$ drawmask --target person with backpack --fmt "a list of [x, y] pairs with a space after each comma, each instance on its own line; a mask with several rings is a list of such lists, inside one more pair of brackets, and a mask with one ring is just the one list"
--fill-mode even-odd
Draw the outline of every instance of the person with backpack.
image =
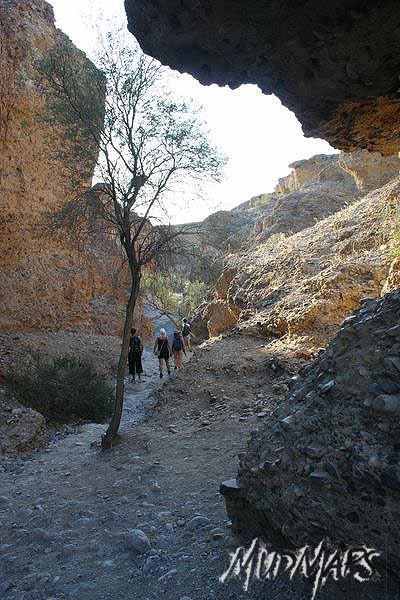
[[189, 323], [185, 317], [182, 322], [182, 336], [184, 343], [185, 349], [189, 350], [190, 352], [190, 337], [191, 327]]
[[172, 345], [172, 353], [173, 351], [175, 369], [179, 369], [183, 367], [183, 355], [187, 356], [184, 343], [181, 334], [177, 331], [175, 331], [173, 340]]
[[137, 375], [140, 382], [141, 379], [141, 375], [143, 372], [142, 361], [142, 357], [143, 347], [140, 336], [137, 335], [136, 329], [132, 328], [131, 330], [130, 345], [128, 357], [129, 367], [129, 372], [132, 377], [133, 381], [135, 381], [135, 376]]
[[167, 368], [168, 375], [170, 375], [170, 368], [169, 359], [171, 354], [171, 350], [170, 346], [165, 329], [161, 328], [160, 331], [159, 336], [156, 338], [154, 346], [154, 354], [158, 356], [159, 362], [160, 378], [164, 377], [163, 376], [163, 362], [164, 360]]

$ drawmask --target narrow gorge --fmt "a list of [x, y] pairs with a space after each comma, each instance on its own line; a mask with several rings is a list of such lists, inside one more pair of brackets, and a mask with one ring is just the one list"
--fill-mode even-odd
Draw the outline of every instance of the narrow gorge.
[[[57, 4], [40, 0], [0, 0], [0, 547], [0, 600], [260, 600], [290, 600], [321, 599], [393, 600], [399, 596], [400, 515], [400, 168], [399, 89], [400, 9], [392, 0], [372, 4], [351, 0], [329, 3], [251, 2], [151, 0], [118, 0], [128, 31], [115, 36], [123, 71], [115, 102], [105, 82], [118, 80], [115, 70], [102, 70], [56, 26]], [[201, 138], [186, 104], [175, 123], [173, 93], [146, 99], [146, 110], [160, 110], [135, 128], [139, 102], [130, 113], [124, 103], [149, 84], [142, 73], [164, 66], [194, 76], [201, 84], [236, 87], [256, 83], [264, 94], [274, 94], [297, 116], [306, 137], [318, 136], [332, 145], [330, 154], [319, 154], [288, 164], [289, 175], [274, 173], [275, 187], [196, 222], [179, 224], [196, 202], [198, 180], [191, 192], [185, 179], [180, 182], [190, 202], [167, 223], [163, 219], [180, 194], [170, 194], [159, 206], [146, 201], [170, 188], [165, 166], [172, 157], [172, 173], [189, 163], [198, 177], [205, 164], [217, 182], [223, 160], [205, 138], [177, 168], [186, 133], [193, 127], [195, 142]], [[245, 573], [241, 561], [225, 582], [221, 580], [236, 552], [258, 538], [271, 558], [324, 544], [338, 552], [368, 548], [377, 552], [373, 576], [364, 582], [330, 566], [322, 585], [303, 573], [291, 580], [288, 566], [280, 575]], [[101, 123], [91, 138], [79, 119], [72, 122], [57, 110], [54, 94], [43, 68], [54, 52], [65, 53], [84, 83], [86, 97], [101, 107]], [[163, 365], [153, 345], [162, 327], [178, 331], [183, 315], [190, 319], [192, 347], [185, 346], [184, 368], [176, 361]], [[52, 418], [52, 397], [65, 406], [105, 408], [100, 417]], [[133, 378], [129, 345], [131, 326], [137, 328], [144, 346], [142, 379]], [[114, 421], [116, 377], [122, 375], [121, 427], [106, 449], [103, 445], [106, 422]], [[128, 49], [133, 34], [138, 41], [139, 64], [132, 71]], [[79, 213], [79, 229], [58, 222], [72, 207]], [[103, 26], [100, 0], [90, 14]], [[20, 370], [23, 383], [21, 396], [12, 385]], [[161, 179], [154, 184], [150, 177], [161, 166]], [[67, 369], [78, 364], [83, 380]], [[150, 143], [144, 155], [140, 153], [149, 130]], [[136, 292], [134, 313], [126, 304]], [[119, 122], [127, 126], [128, 136], [124, 141]], [[161, 63], [147, 62], [140, 49]], [[158, 127], [164, 134], [161, 144], [154, 133]], [[110, 130], [105, 152], [101, 139]], [[58, 375], [48, 367], [62, 364]], [[98, 177], [111, 172], [110, 182]], [[42, 366], [46, 381], [38, 381]]]

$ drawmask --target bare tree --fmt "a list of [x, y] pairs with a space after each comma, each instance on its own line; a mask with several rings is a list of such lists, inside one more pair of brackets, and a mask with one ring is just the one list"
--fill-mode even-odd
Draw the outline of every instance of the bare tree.
[[[62, 118], [69, 144], [73, 143], [79, 157], [91, 144], [100, 152], [96, 175], [102, 183], [99, 207], [102, 222], [107, 229], [115, 233], [126, 256], [130, 274], [130, 293], [126, 311], [121, 350], [118, 367], [114, 411], [108, 428], [102, 439], [102, 449], [110, 448], [119, 430], [124, 398], [124, 378], [129, 348], [129, 340], [134, 310], [140, 290], [143, 268], [156, 263], [157, 259], [175, 251], [185, 230], [168, 224], [168, 203], [179, 190], [197, 190], [205, 180], [218, 180], [224, 160], [216, 149], [210, 144], [198, 111], [189, 103], [174, 98], [165, 86], [165, 70], [154, 60], [144, 55], [136, 45], [123, 46], [118, 41], [120, 34], [108, 35], [98, 58], [98, 69], [93, 70], [91, 81], [83, 77], [76, 60], [72, 59], [68, 46], [54, 50], [42, 63], [41, 68], [52, 111]], [[87, 207], [84, 196], [80, 195], [65, 204], [62, 212], [74, 220], [74, 214], [80, 217]], [[105, 105], [99, 102], [105, 90]]]

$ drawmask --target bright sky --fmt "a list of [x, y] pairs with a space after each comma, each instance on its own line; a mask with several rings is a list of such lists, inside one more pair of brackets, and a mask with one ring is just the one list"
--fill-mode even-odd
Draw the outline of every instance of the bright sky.
[[[294, 161], [310, 157], [315, 154], [336, 152], [327, 142], [317, 139], [304, 137], [299, 123], [293, 113], [286, 109], [276, 97], [263, 95], [256, 85], [245, 85], [234, 91], [216, 86], [202, 86], [190, 75], [175, 75], [174, 87], [180, 95], [192, 97], [203, 106], [205, 119], [208, 124], [213, 142], [220, 147], [229, 160], [223, 181], [208, 190], [208, 199], [203, 204], [196, 201], [188, 202], [185, 217], [180, 210], [173, 220], [186, 221], [200, 220], [215, 210], [229, 209], [259, 194], [272, 191], [278, 179], [290, 172], [288, 165]], [[97, 34], [92, 24], [100, 25], [106, 32], [114, 22], [126, 23], [123, 0], [48, 0], [54, 7], [57, 26], [69, 36], [76, 46], [91, 56], [95, 49]]]

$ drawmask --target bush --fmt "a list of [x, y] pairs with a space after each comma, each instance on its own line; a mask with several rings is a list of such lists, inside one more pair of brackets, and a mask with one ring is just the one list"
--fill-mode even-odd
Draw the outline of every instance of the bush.
[[18, 402], [39, 412], [49, 421], [64, 422], [83, 420], [102, 422], [110, 416], [113, 402], [113, 387], [104, 376], [98, 374], [92, 362], [87, 358], [66, 355], [46, 360], [36, 360], [35, 364], [27, 365], [21, 365], [7, 374], [6, 379], [6, 385], [10, 393]]

